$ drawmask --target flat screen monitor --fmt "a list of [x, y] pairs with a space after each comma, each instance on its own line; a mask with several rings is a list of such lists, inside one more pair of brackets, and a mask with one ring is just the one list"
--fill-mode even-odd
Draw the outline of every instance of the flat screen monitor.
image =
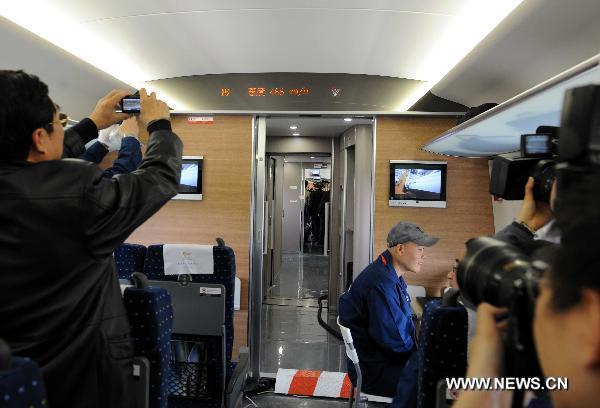
[[446, 208], [446, 182], [447, 162], [441, 161], [420, 161], [390, 160], [390, 183], [389, 206], [398, 207], [421, 207]]
[[202, 180], [203, 156], [182, 156], [181, 175], [178, 193], [173, 199], [190, 200], [202, 200]]

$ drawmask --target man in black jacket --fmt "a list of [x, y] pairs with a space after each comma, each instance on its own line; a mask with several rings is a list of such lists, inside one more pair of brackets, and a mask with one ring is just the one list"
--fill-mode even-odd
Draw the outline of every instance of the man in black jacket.
[[156, 212], [176, 193], [180, 175], [182, 142], [171, 130], [168, 106], [142, 90], [139, 121], [150, 133], [146, 157], [136, 172], [105, 179], [102, 171], [94, 164], [80, 160], [61, 160], [64, 142], [68, 156], [77, 156], [82, 152], [85, 138], [97, 136], [97, 131], [128, 116], [115, 113], [115, 106], [128, 91], [113, 91], [99, 102], [90, 117], [64, 134], [56, 107], [48, 95], [47, 86], [36, 77], [20, 71], [0, 71], [0, 211], [0, 337], [7, 341], [16, 355], [30, 357], [42, 367], [50, 407], [132, 407], [133, 384], [132, 369], [133, 344], [111, 253], [140, 225]]

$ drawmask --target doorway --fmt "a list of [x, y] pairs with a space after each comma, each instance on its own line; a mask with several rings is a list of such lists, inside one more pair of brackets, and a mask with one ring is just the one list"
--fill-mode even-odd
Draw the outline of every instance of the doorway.
[[329, 220], [331, 171], [331, 154], [318, 152], [304, 155], [296, 154], [269, 154], [267, 160], [271, 167], [268, 171], [267, 183], [268, 207], [272, 209], [269, 228], [269, 233], [274, 239], [266, 253], [264, 300], [264, 304], [316, 307], [316, 299], [328, 292], [330, 264], [329, 259], [329, 248], [330, 224]]
[[[310, 117], [258, 117], [256, 149], [254, 220], [262, 220], [261, 226], [253, 223], [255, 241], [263, 243], [260, 252], [255, 246], [252, 252], [251, 337], [253, 377], [259, 376], [274, 377], [279, 368], [287, 368], [334, 371], [346, 371], [344, 344], [320, 326], [317, 319], [319, 297], [323, 306], [322, 318], [335, 329], [337, 297], [346, 287], [345, 280], [353, 277], [351, 269], [358, 255], [368, 259], [372, 254], [372, 208], [374, 179], [372, 171], [374, 138], [374, 122], [372, 118]], [[355, 238], [357, 232], [362, 235], [360, 241]], [[358, 193], [365, 196], [362, 200], [357, 198]], [[328, 297], [334, 300], [328, 304]]]

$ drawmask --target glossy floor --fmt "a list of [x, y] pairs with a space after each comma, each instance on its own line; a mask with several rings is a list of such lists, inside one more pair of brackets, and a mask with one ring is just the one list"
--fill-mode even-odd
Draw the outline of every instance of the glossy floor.
[[245, 408], [257, 407], [266, 408], [294, 408], [298, 407], [307, 408], [336, 407], [348, 407], [348, 401], [341, 399], [296, 397], [280, 395], [271, 393], [257, 395], [249, 398], [245, 398], [242, 406]]
[[282, 299], [303, 299], [316, 298], [327, 292], [328, 279], [329, 275], [329, 257], [321, 254], [314, 254], [307, 253], [303, 254], [282, 254], [282, 263], [278, 277], [275, 283], [269, 290], [267, 296], [269, 298]]
[[[317, 320], [317, 308], [286, 306], [263, 305], [261, 353], [261, 373], [275, 374], [279, 368], [320, 370], [346, 372], [345, 352], [343, 343], [330, 334], [320, 326]], [[329, 317], [329, 326], [336, 327], [335, 317]], [[327, 319], [325, 309], [322, 318]]]
[[[346, 371], [344, 345], [319, 325], [317, 318], [318, 312], [316, 298], [327, 291], [329, 268], [329, 257], [317, 254], [306, 254], [284, 254], [277, 285], [270, 289], [268, 298], [263, 306], [261, 325], [261, 372], [274, 375], [279, 368], [320, 370], [329, 371]], [[337, 328], [335, 317], [329, 317], [329, 324]], [[327, 309], [323, 309], [323, 318], [328, 320]]]
[[[348, 407], [348, 400], [343, 399], [304, 397], [299, 397], [280, 395], [272, 393], [263, 394], [244, 399], [242, 406], [244, 408], [250, 408], [254, 407], [265, 408], [294, 408], [298, 407], [305, 408], [347, 407]], [[372, 402], [368, 402], [368, 408], [378, 408], [389, 407], [389, 404]]]

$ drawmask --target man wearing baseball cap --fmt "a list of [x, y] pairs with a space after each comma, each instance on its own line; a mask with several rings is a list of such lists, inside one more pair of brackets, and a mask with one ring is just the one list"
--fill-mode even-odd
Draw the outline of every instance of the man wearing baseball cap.
[[[424, 259], [425, 247], [433, 246], [439, 239], [428, 235], [416, 224], [408, 222], [400, 222], [391, 229], [387, 237], [388, 248], [360, 273], [351, 286], [339, 299], [339, 318], [342, 325], [350, 328], [358, 354], [363, 378], [362, 391], [366, 393], [394, 398], [393, 406], [402, 407], [416, 407], [418, 359], [416, 351], [416, 338], [407, 286], [403, 278], [406, 273], [419, 273]], [[356, 375], [352, 364], [348, 364], [348, 369], [351, 380], [355, 383]]]

